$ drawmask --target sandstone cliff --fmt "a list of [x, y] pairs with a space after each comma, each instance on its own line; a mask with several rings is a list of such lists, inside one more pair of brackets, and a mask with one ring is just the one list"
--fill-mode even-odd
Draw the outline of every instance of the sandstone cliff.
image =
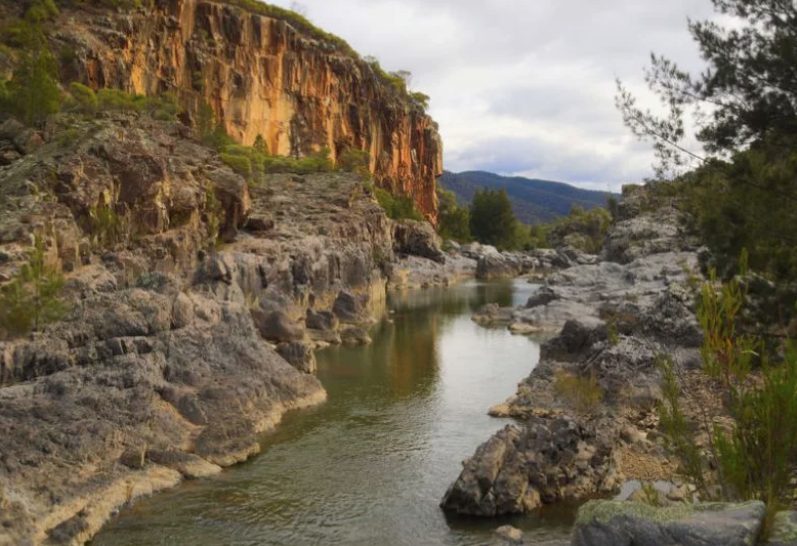
[[151, 8], [115, 11], [91, 7], [63, 8], [54, 37], [55, 48], [69, 53], [61, 56], [63, 79], [82, 81], [94, 87], [114, 87], [141, 94], [174, 93], [195, 112], [202, 102], [209, 104], [230, 135], [248, 146], [261, 134], [273, 155], [302, 155], [328, 147], [333, 160], [348, 148], [368, 151], [371, 171], [381, 185], [412, 196], [420, 210], [433, 222], [436, 217], [435, 178], [442, 173], [442, 147], [435, 123], [416, 102], [384, 80], [372, 66], [344, 47], [297, 29], [286, 20], [257, 14], [225, 3], [206, 0], [160, 0]]

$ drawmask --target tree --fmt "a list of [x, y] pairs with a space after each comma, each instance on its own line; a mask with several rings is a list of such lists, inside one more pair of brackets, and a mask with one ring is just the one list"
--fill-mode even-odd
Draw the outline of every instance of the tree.
[[517, 221], [512, 210], [510, 202], [505, 189], [495, 190], [484, 189], [486, 190], [478, 190], [474, 196], [470, 209], [470, 230], [474, 238], [483, 243], [490, 244], [503, 249], [512, 248], [516, 245], [516, 227]]
[[11, 336], [20, 336], [39, 329], [43, 324], [59, 319], [66, 310], [60, 295], [64, 284], [63, 277], [57, 270], [47, 264], [43, 239], [36, 235], [34, 247], [29, 254], [28, 262], [22, 266], [17, 276], [0, 290], [0, 330]]
[[57, 71], [55, 61], [50, 52], [45, 49], [25, 53], [22, 57], [19, 64], [14, 72], [12, 80], [6, 83], [6, 101], [5, 107], [28, 124], [38, 124], [42, 122], [50, 115], [59, 112], [61, 104], [61, 93], [56, 77]]
[[697, 121], [697, 138], [711, 155], [732, 152], [774, 133], [794, 134], [797, 130], [797, 6], [791, 0], [711, 0], [717, 13], [736, 18], [738, 24], [729, 29], [710, 21], [689, 22], [689, 30], [708, 66], [699, 76], [694, 76], [663, 56], [652, 54], [650, 67], [644, 76], [649, 86], [660, 98], [667, 111], [664, 117], [639, 107], [633, 95], [618, 81], [617, 103], [625, 122], [638, 137], [652, 140], [659, 163], [657, 173], [677, 172], [693, 160], [703, 160], [702, 156], [684, 147], [685, 115], [690, 112]]
[[466, 242], [472, 239], [470, 228], [470, 212], [466, 207], [462, 207], [457, 204], [456, 197], [454, 193], [438, 187], [437, 191], [438, 201], [438, 231], [441, 237], [461, 242]]

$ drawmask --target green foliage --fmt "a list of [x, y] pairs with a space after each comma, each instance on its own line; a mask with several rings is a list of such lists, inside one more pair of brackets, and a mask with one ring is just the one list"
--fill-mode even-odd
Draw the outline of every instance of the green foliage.
[[220, 240], [221, 218], [223, 211], [220, 203], [217, 198], [213, 187], [209, 186], [205, 190], [205, 202], [204, 217], [207, 228], [207, 234], [214, 247], [218, 245]]
[[240, 155], [232, 153], [221, 153], [220, 156], [221, 160], [239, 174], [248, 178], [252, 175], [252, 162], [250, 158], [245, 155]]
[[430, 97], [422, 92], [412, 92], [409, 96], [425, 110], [428, 109], [429, 105]]
[[87, 113], [95, 112], [99, 106], [99, 101], [95, 92], [90, 88], [78, 82], [72, 82], [69, 87], [69, 93], [75, 102], [76, 108], [80, 111]]
[[606, 207], [611, 217], [612, 223], [617, 222], [619, 217], [619, 202], [614, 196], [610, 196], [607, 200], [607, 205]]
[[456, 200], [454, 193], [446, 190], [439, 186], [437, 187], [438, 207], [438, 233], [445, 239], [449, 239], [461, 242], [467, 242], [472, 240], [470, 229], [470, 212], [468, 208], [459, 206]]
[[793, 3], [777, 0], [712, 0], [715, 10], [734, 22], [729, 29], [714, 21], [690, 21], [689, 30], [708, 66], [697, 75], [693, 75], [665, 57], [653, 54], [646, 75], [648, 85], [669, 109], [664, 117], [639, 108], [633, 95], [618, 82], [617, 104], [626, 123], [636, 136], [652, 141], [659, 160], [658, 173], [676, 172], [690, 160], [703, 159], [683, 146], [686, 135], [684, 119], [689, 112], [697, 123], [697, 137], [711, 153], [741, 150], [748, 144], [763, 140], [772, 134], [794, 134], [797, 130], [797, 92], [793, 83], [794, 52], [797, 47], [797, 28]]
[[283, 20], [287, 22], [296, 29], [309, 36], [317, 40], [325, 42], [333, 46], [340, 51], [356, 57], [357, 55], [348, 43], [342, 39], [315, 26], [305, 17], [298, 13], [278, 6], [264, 3], [257, 0], [224, 0], [224, 3], [242, 8], [254, 13], [277, 19]]
[[394, 219], [408, 219], [421, 221], [424, 219], [422, 214], [417, 210], [411, 196], [397, 196], [382, 188], [375, 188], [374, 193], [377, 200], [380, 205], [385, 211], [388, 217]]
[[27, 124], [40, 124], [50, 115], [59, 111], [61, 106], [61, 93], [56, 76], [56, 63], [48, 50], [42, 48], [23, 52], [11, 79], [3, 84], [0, 94], [0, 110], [17, 116]]
[[215, 141], [214, 134], [217, 128], [216, 123], [215, 113], [210, 105], [206, 102], [202, 101], [197, 110], [196, 120], [194, 126], [195, 131], [198, 138], [207, 144], [217, 149], [221, 147], [221, 143]]
[[734, 498], [764, 500], [767, 504], [770, 517], [777, 511], [790, 503], [792, 490], [790, 483], [797, 457], [797, 349], [790, 342], [786, 348], [784, 362], [777, 366], [765, 365], [763, 372], [763, 383], [757, 387], [739, 385], [731, 390], [731, 412], [735, 420], [733, 431], [727, 433], [719, 429], [715, 430], [715, 441], [717, 456], [729, 495]]
[[607, 340], [610, 346], [618, 346], [620, 339], [616, 320], [612, 319], [607, 322]]
[[492, 190], [486, 189], [477, 191], [473, 198], [470, 208], [470, 232], [476, 240], [482, 243], [493, 245], [501, 249], [511, 249], [517, 247], [517, 221], [512, 210], [511, 204], [505, 190]]
[[268, 155], [269, 152], [267, 144], [265, 140], [261, 134], [258, 134], [254, 142], [252, 147], [255, 151], [265, 155]]
[[[701, 289], [701, 296], [697, 311], [698, 320], [704, 333], [704, 341], [701, 351], [705, 371], [713, 378], [720, 379], [726, 388], [730, 388], [734, 382], [742, 382], [750, 372], [754, 356], [757, 356], [758, 342], [751, 336], [738, 333], [737, 327], [746, 296], [737, 277], [717, 288], [716, 275], [712, 270], [708, 282], [704, 283]], [[746, 273], [746, 265], [742, 269]]]
[[367, 151], [354, 148], [347, 148], [337, 157], [337, 167], [342, 170], [360, 175], [363, 179], [370, 178], [370, 155]]
[[735, 262], [742, 249], [748, 250], [750, 267], [778, 281], [797, 280], [797, 238], [793, 234], [793, 227], [797, 221], [797, 136], [781, 136], [773, 135], [730, 157], [730, 161], [714, 161], [683, 177], [680, 186], [685, 207], [694, 219], [694, 226], [711, 250], [716, 266], [722, 277], [727, 278], [735, 270]]
[[[768, 523], [776, 511], [791, 500], [790, 480], [797, 457], [797, 350], [791, 341], [786, 341], [779, 364], [771, 363], [766, 353], [754, 350], [762, 346], [761, 341], [737, 334], [736, 324], [744, 297], [743, 292], [734, 281], [718, 290], [712, 281], [702, 289], [700, 319], [705, 332], [703, 349], [704, 369], [710, 377], [718, 379], [723, 390], [726, 409], [734, 421], [729, 427], [718, 427], [706, 416], [698, 423], [690, 422], [681, 409], [682, 393], [672, 365], [668, 360], [662, 365], [664, 402], [660, 410], [662, 427], [682, 461], [686, 472], [701, 490], [701, 496], [706, 499], [737, 500], [759, 499], [767, 503]], [[707, 456], [703, 456], [693, 442], [693, 431], [702, 430], [710, 440]], [[706, 478], [709, 467], [717, 469], [718, 487], [711, 487]], [[758, 374], [751, 374], [751, 360], [754, 356], [761, 368]]]
[[575, 409], [580, 412], [588, 414], [593, 412], [599, 405], [603, 397], [603, 391], [598, 382], [594, 374], [585, 377], [560, 370], [555, 373], [553, 386], [556, 396], [564, 399]]
[[41, 237], [37, 236], [33, 248], [29, 254], [28, 262], [24, 264], [15, 278], [0, 289], [0, 331], [10, 338], [25, 335], [32, 331], [36, 331], [45, 323], [57, 320], [62, 317], [66, 310], [61, 295], [64, 282], [61, 273], [46, 264], [44, 243]]
[[662, 399], [658, 409], [661, 429], [666, 435], [670, 448], [681, 461], [682, 470], [694, 483], [705, 498], [709, 498], [710, 494], [707, 485], [705, 463], [700, 449], [692, 439], [696, 428], [695, 424], [683, 413], [682, 404], [682, 392], [673, 362], [669, 357], [661, 356], [658, 360], [658, 366], [662, 373]]
[[125, 241], [129, 234], [129, 225], [126, 218], [118, 214], [110, 207], [101, 204], [100, 206], [92, 207], [89, 213], [90, 232], [92, 244], [97, 248], [108, 248]]
[[31, 23], [38, 24], [54, 19], [60, 13], [56, 4], [53, 0], [34, 0], [29, 6], [25, 14], [25, 19]]
[[578, 206], [573, 206], [569, 215], [556, 220], [547, 226], [546, 233], [547, 242], [549, 246], [558, 246], [568, 244], [583, 251], [595, 254], [600, 252], [612, 221], [612, 217], [608, 210], [598, 207], [586, 210]]
[[176, 98], [170, 94], [166, 94], [159, 97], [151, 97], [128, 93], [119, 89], [103, 88], [96, 93], [99, 109], [105, 111], [114, 111], [147, 113], [156, 119], [167, 121], [174, 120], [179, 112], [179, 108]]

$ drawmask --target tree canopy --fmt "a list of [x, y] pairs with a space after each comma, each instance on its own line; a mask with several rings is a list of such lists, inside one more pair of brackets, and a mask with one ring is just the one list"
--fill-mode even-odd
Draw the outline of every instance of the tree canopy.
[[501, 248], [512, 248], [516, 245], [517, 221], [512, 210], [511, 203], [505, 190], [492, 190], [487, 189], [477, 191], [473, 198], [470, 210], [470, 230], [472, 234], [478, 241]]
[[702, 155], [685, 147], [685, 114], [690, 113], [697, 124], [695, 135], [709, 154], [720, 155], [741, 149], [774, 133], [791, 134], [797, 132], [797, 5], [791, 0], [711, 0], [716, 12], [735, 19], [735, 23], [726, 27], [714, 21], [689, 21], [689, 30], [707, 66], [699, 75], [690, 74], [665, 56], [653, 54], [645, 78], [650, 88], [659, 96], [668, 114], [661, 116], [638, 106], [636, 99], [619, 80], [617, 102], [626, 123], [639, 138], [652, 139], [659, 162], [657, 173], [677, 172], [689, 163], [689, 159], [704, 159]]

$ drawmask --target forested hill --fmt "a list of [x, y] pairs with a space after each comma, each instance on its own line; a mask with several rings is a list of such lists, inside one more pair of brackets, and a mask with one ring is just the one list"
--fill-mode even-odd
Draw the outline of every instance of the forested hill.
[[518, 177], [508, 177], [482, 171], [471, 171], [456, 173], [446, 171], [438, 180], [440, 185], [455, 194], [459, 203], [463, 205], [469, 204], [478, 189], [505, 189], [512, 204], [515, 214], [520, 221], [529, 224], [543, 223], [568, 214], [574, 204], [587, 209], [606, 205], [607, 198], [616, 194], [581, 189], [564, 183]]

